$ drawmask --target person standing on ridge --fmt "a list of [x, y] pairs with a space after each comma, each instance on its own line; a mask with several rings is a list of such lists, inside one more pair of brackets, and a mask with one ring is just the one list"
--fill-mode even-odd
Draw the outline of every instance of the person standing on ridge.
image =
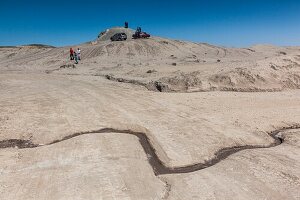
[[78, 48], [76, 53], [77, 53], [78, 60], [81, 60], [81, 52], [80, 48]]
[[70, 60], [74, 60], [74, 51], [71, 47], [70, 50]]

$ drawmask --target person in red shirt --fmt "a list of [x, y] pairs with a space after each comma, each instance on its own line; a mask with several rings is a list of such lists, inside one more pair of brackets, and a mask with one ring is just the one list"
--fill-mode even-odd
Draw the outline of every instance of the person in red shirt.
[[74, 60], [74, 51], [71, 47], [70, 50], [70, 60]]

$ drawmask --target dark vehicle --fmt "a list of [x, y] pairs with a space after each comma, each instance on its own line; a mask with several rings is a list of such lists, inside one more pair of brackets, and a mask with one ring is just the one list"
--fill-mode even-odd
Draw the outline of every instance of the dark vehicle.
[[127, 40], [127, 35], [124, 33], [118, 33], [114, 35], [110, 38], [111, 40], [112, 41], [123, 41]]
[[140, 32], [142, 33], [135, 34], [131, 37], [133, 37], [133, 39], [145, 38], [149, 38], [150, 36], [151, 35], [145, 32]]
[[145, 32], [142, 32], [140, 27], [138, 27], [135, 33], [135, 34], [132, 35], [133, 40], [134, 39], [145, 38], [149, 38], [150, 36], [151, 35]]

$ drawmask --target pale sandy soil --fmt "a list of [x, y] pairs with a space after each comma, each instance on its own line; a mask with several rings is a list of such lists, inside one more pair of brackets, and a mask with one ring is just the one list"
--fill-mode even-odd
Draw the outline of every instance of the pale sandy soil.
[[[155, 39], [112, 43], [108, 41], [100, 41], [81, 45], [83, 60], [73, 68], [59, 68], [72, 62], [65, 60], [68, 56], [68, 47], [60, 48], [29, 47], [7, 48], [0, 48], [0, 143], [10, 139], [30, 140], [33, 144], [46, 145], [34, 148], [0, 148], [0, 199], [256, 199], [300, 199], [299, 132], [297, 128], [300, 124], [300, 104], [299, 77], [300, 49], [295, 47], [283, 47], [257, 46], [250, 49], [229, 49], [208, 45], [154, 38]], [[156, 174], [148, 161], [152, 155], [146, 154], [137, 136], [121, 133], [125, 130], [142, 133], [147, 136], [157, 155], [164, 165], [171, 169], [206, 162], [214, 158], [221, 149], [239, 146], [254, 146], [267, 147], [273, 144], [275, 140], [268, 134], [282, 128], [294, 128], [281, 133], [285, 139], [282, 145], [270, 148], [245, 150], [233, 154], [208, 168], [189, 173], [169, 174]], [[71, 135], [94, 130], [95, 133], [74, 137], [51, 145], [47, 144]], [[97, 133], [98, 129], [113, 128], [114, 132]], [[256, 91], [262, 92], [225, 92], [221, 90]], [[157, 85], [161, 86], [166, 93], [157, 92]], [[110, 75], [112, 80], [108, 80], [104, 75]], [[146, 73], [153, 68], [156, 72]]]

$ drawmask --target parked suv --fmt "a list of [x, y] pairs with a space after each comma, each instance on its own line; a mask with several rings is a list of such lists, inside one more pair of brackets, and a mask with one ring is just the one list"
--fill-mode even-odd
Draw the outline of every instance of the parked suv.
[[124, 33], [117, 33], [111, 37], [111, 41], [123, 41], [127, 40], [127, 35]]

